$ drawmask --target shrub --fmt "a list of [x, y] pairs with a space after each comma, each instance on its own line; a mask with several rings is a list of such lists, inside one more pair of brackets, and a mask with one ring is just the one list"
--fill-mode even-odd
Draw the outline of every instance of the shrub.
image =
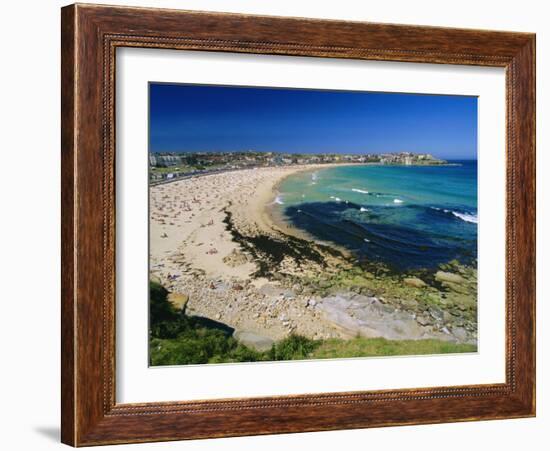
[[149, 289], [150, 293], [149, 299], [150, 319], [150, 324], [153, 325], [167, 321], [172, 321], [177, 318], [178, 315], [171, 303], [167, 300], [168, 291], [158, 283], [150, 281]]
[[320, 341], [315, 341], [299, 335], [291, 335], [291, 336], [273, 345], [270, 351], [268, 351], [269, 360], [291, 360], [304, 359], [308, 358], [313, 351], [320, 345]]

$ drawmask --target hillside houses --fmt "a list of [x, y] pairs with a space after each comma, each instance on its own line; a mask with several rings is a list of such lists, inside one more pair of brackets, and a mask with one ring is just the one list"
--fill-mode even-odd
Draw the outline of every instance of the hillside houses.
[[233, 170], [257, 167], [295, 165], [347, 163], [397, 165], [430, 165], [445, 164], [446, 161], [438, 159], [427, 153], [400, 152], [377, 154], [349, 154], [327, 153], [313, 154], [262, 152], [250, 150], [239, 152], [154, 152], [149, 154], [150, 177], [151, 181], [162, 181], [191, 175], [228, 170]]

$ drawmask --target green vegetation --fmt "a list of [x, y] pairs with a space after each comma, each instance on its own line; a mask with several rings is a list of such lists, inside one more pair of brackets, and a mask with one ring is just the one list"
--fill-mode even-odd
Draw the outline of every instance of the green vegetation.
[[329, 339], [324, 341], [315, 351], [310, 358], [322, 359], [327, 358], [346, 358], [362, 356], [374, 357], [381, 356], [414, 355], [476, 352], [477, 348], [476, 345], [466, 344], [460, 344], [432, 339], [418, 340], [387, 340], [383, 338], [363, 338], [359, 337], [351, 340]]
[[299, 360], [311, 358], [312, 352], [322, 343], [300, 336], [291, 336], [273, 345], [269, 351], [261, 352], [249, 348], [239, 343], [233, 338], [218, 331], [201, 329], [191, 329], [174, 339], [152, 339], [150, 343], [150, 361], [152, 366], [167, 365], [216, 363]]
[[233, 329], [221, 323], [204, 318], [188, 316], [176, 310], [167, 299], [168, 291], [156, 282], [150, 282], [150, 362], [151, 366], [215, 363], [271, 361], [379, 356], [455, 353], [476, 351], [476, 345], [457, 344], [435, 340], [412, 340], [392, 341], [379, 338], [368, 339], [359, 337], [348, 340], [337, 339], [315, 340], [300, 336], [293, 335], [274, 344], [270, 350], [260, 352], [242, 345], [232, 337]]
[[164, 167], [150, 167], [151, 174], [164, 174], [175, 173], [179, 174], [190, 173], [194, 171], [207, 169], [211, 170], [218, 169], [223, 169], [227, 167], [226, 165], [222, 164], [218, 164], [206, 166], [199, 164], [189, 166], [187, 165], [172, 166]]
[[176, 167], [172, 166], [168, 166], [170, 167], [151, 167], [149, 171], [153, 174], [158, 174], [179, 173], [190, 172], [194, 169], [193, 168], [181, 166]]

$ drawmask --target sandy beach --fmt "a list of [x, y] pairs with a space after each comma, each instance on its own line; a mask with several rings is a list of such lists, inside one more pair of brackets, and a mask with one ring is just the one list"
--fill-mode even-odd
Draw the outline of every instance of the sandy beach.
[[282, 221], [273, 221], [268, 209], [277, 196], [277, 187], [284, 178], [299, 171], [316, 170], [330, 165], [309, 165], [284, 167], [267, 167], [225, 172], [195, 177], [150, 187], [150, 271], [152, 280], [157, 280], [176, 296], [179, 306], [185, 305], [187, 314], [209, 318], [232, 327], [245, 344], [266, 346], [291, 334], [298, 334], [311, 338], [350, 338], [357, 336], [405, 339], [435, 338], [460, 342], [475, 341], [475, 335], [462, 326], [439, 320], [439, 312], [422, 311], [409, 299], [384, 299], [369, 287], [380, 285], [372, 274], [360, 272], [360, 277], [344, 254], [335, 249], [305, 240], [303, 235], [294, 231]]
[[[259, 268], [250, 254], [245, 252], [227, 229], [226, 219], [229, 212], [234, 227], [244, 234], [255, 237], [259, 233], [274, 237], [280, 234], [279, 228], [270, 220], [267, 209], [276, 196], [276, 187], [282, 179], [296, 172], [319, 169], [318, 165], [260, 168], [221, 173], [192, 178], [152, 187], [150, 191], [150, 267], [152, 277], [156, 278], [171, 291], [189, 297], [187, 312], [221, 321], [238, 330], [244, 330], [279, 339], [297, 328], [293, 324], [299, 321], [301, 331], [313, 336], [340, 336], [329, 324], [326, 328], [314, 323], [318, 316], [314, 314], [303, 316], [306, 309], [293, 303], [294, 293], [290, 294], [288, 289], [263, 277], [252, 276]], [[269, 311], [267, 318], [261, 313]], [[277, 301], [271, 305], [271, 298]]]
[[255, 265], [249, 262], [238, 265], [227, 264], [224, 260], [239, 250], [238, 244], [234, 242], [223, 221], [229, 211], [235, 224], [243, 233], [256, 233], [260, 231], [267, 234], [278, 234], [281, 225], [275, 225], [269, 216], [267, 209], [277, 196], [276, 187], [282, 179], [296, 172], [319, 169], [317, 165], [274, 168], [260, 168], [226, 172], [191, 178], [150, 188], [150, 259], [152, 272], [162, 278], [179, 273], [179, 264], [172, 265], [166, 264], [167, 257], [180, 256], [184, 250], [186, 263], [193, 268], [204, 272], [206, 276], [226, 278], [245, 279], [255, 270]]

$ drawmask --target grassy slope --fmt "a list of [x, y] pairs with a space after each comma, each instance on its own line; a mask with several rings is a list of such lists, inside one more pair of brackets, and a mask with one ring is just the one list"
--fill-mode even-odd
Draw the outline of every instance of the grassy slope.
[[191, 339], [187, 337], [181, 337], [173, 339], [151, 339], [151, 362], [152, 366], [192, 364], [245, 362], [317, 359], [393, 356], [476, 352], [476, 345], [457, 344], [434, 340], [386, 340], [382, 338], [357, 338], [349, 340], [334, 339], [324, 340], [311, 340], [298, 336], [290, 337], [274, 345], [270, 351], [260, 352], [248, 348], [238, 343], [231, 337], [223, 336], [216, 338], [204, 336]]
[[387, 340], [383, 338], [357, 338], [350, 340], [331, 339], [323, 341], [310, 357], [318, 359], [331, 358], [368, 357], [387, 356], [410, 355], [441, 354], [472, 352], [476, 352], [477, 348], [476, 345], [464, 344], [457, 344], [433, 339], [419, 340]]

